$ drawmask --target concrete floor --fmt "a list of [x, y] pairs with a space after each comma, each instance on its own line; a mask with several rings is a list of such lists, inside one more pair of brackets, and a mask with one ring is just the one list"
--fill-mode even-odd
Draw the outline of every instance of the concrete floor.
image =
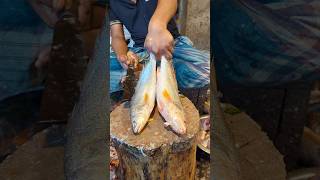
[[261, 129], [253, 119], [243, 112], [232, 115], [225, 113], [226, 121], [233, 135], [235, 141], [235, 145], [239, 154], [240, 171], [242, 179], [247, 180], [285, 180], [286, 176], [285, 163], [284, 165], [283, 157], [275, 147], [267, 136]]
[[63, 146], [50, 147], [46, 147], [46, 139], [45, 130], [34, 136], [26, 143], [19, 147], [17, 151], [16, 151], [5, 159], [0, 165], [0, 179], [3, 180], [64, 180], [64, 150]]

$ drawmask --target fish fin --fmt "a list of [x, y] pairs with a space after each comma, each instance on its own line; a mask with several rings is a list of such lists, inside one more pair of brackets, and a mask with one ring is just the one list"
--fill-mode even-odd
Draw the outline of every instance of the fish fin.
[[172, 101], [171, 97], [168, 91], [166, 90], [168, 89], [164, 89], [162, 92], [162, 94], [166, 100], [171, 101]]
[[144, 102], [147, 103], [149, 98], [149, 97], [148, 93], [145, 93], [144, 96]]
[[164, 122], [164, 126], [166, 127], [170, 126], [170, 123], [166, 122]]

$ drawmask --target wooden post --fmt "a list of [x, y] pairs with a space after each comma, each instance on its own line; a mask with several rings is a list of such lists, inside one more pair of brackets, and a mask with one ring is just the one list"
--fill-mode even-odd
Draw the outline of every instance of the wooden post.
[[48, 76], [46, 82], [46, 87], [43, 96], [40, 117], [43, 122], [54, 120], [57, 121], [66, 121], [68, 120], [80, 93], [80, 86], [84, 78], [87, 62], [83, 49], [83, 45], [82, 41], [79, 37], [80, 34], [77, 30], [77, 24], [74, 22], [75, 18], [70, 14], [65, 13], [61, 20], [56, 24], [55, 29], [52, 48], [51, 57], [48, 67]]
[[211, 158], [210, 156], [211, 163], [211, 167], [214, 171], [210, 175], [213, 180], [221, 180], [219, 179], [228, 180], [239, 180], [241, 179], [239, 159], [239, 154], [234, 144], [234, 138], [230, 128], [227, 124], [225, 118], [224, 113], [220, 105], [220, 100], [218, 94], [217, 83], [215, 69], [212, 57], [211, 68], [211, 94], [210, 107], [211, 125], [212, 127], [210, 132], [211, 142], [210, 140], [211, 148]]
[[94, 180], [107, 179], [108, 173], [107, 167], [108, 163], [107, 159], [109, 154], [108, 150], [109, 146], [105, 139], [110, 135], [107, 130], [109, 117], [109, 94], [108, 83], [109, 75], [108, 71], [109, 63], [106, 59], [109, 57], [109, 53], [108, 49], [109, 39], [108, 35], [109, 29], [108, 23], [109, 21], [108, 16], [106, 16], [105, 22], [97, 40], [94, 53], [92, 60], [88, 66], [85, 78], [81, 88], [81, 93], [79, 100], [74, 109], [71, 117], [67, 125], [67, 141], [65, 147], [65, 165], [64, 163], [66, 179], [69, 180]]
[[195, 178], [196, 156], [196, 136], [199, 130], [199, 113], [193, 104], [185, 96], [181, 100], [184, 108], [186, 117], [187, 133], [183, 136], [179, 136], [173, 132], [170, 128], [165, 128], [163, 120], [156, 107], [153, 114], [151, 120], [139, 135], [133, 134], [129, 113], [129, 102], [126, 102], [117, 107], [110, 115], [110, 128], [111, 138], [119, 157], [120, 165], [116, 175], [121, 179], [174, 179], [191, 180]]

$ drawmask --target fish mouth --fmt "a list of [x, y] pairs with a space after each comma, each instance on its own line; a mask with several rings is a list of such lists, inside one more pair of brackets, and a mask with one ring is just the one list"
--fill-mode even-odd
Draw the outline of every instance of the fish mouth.
[[143, 129], [146, 125], [147, 121], [143, 120], [145, 119], [141, 117], [139, 118], [137, 118], [135, 122], [135, 123], [132, 124], [133, 131], [135, 134], [139, 134]]
[[133, 131], [135, 134], [139, 134], [143, 128], [145, 126], [140, 125], [137, 125], [133, 126]]
[[184, 117], [182, 116], [180, 117], [173, 118], [173, 128], [175, 132], [181, 135], [185, 134], [187, 130], [185, 122], [183, 121], [184, 119]]
[[177, 133], [182, 135], [186, 133], [186, 128], [184, 125], [182, 128], [181, 126], [178, 130], [177, 128]]

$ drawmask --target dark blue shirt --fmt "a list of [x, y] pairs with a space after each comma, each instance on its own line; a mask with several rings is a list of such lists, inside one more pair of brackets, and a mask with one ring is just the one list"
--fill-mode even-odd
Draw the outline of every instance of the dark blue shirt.
[[[143, 47], [145, 39], [148, 32], [148, 25], [151, 18], [157, 6], [157, 0], [139, 0], [135, 3], [129, 0], [110, 0], [110, 13], [109, 11], [110, 25], [112, 25], [117, 23], [121, 23], [126, 26], [131, 35], [131, 37], [135, 43], [134, 47]], [[175, 39], [180, 35], [174, 19], [172, 18], [168, 24], [167, 27], [170, 32]]]

